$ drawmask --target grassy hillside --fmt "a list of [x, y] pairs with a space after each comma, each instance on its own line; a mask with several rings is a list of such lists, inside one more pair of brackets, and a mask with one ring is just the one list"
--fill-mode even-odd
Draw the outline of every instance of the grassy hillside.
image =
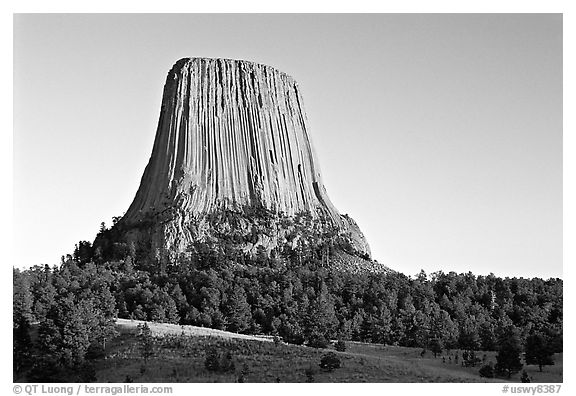
[[[451, 359], [434, 358], [430, 351], [421, 357], [421, 349], [349, 342], [346, 352], [336, 352], [342, 363], [342, 367], [330, 372], [323, 371], [319, 366], [320, 359], [328, 350], [272, 342], [271, 338], [245, 335], [191, 326], [149, 323], [153, 338], [153, 355], [146, 362], [142, 356], [141, 343], [137, 336], [139, 331], [137, 326], [144, 322], [119, 319], [117, 325], [120, 335], [107, 346], [106, 357], [95, 361], [97, 382], [237, 382], [241, 376], [245, 382], [305, 382], [312, 377], [314, 382], [503, 382], [501, 379], [488, 380], [478, 375], [479, 366], [467, 368], [453, 362], [452, 356], [456, 353], [461, 355], [461, 351], [451, 351]], [[224, 373], [210, 372], [205, 367], [206, 350], [213, 346], [223, 354], [230, 352], [235, 370]], [[544, 373], [539, 373], [537, 366], [524, 366], [535, 382], [562, 382], [562, 355], [555, 356], [556, 364], [544, 368]], [[486, 352], [486, 360], [495, 362], [495, 352]], [[512, 381], [519, 382], [519, 374], [512, 377]]]

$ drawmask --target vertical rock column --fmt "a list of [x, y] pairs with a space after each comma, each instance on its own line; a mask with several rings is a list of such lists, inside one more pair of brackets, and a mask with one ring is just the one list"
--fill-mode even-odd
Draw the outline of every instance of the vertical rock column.
[[250, 62], [221, 59], [192, 58], [179, 60], [169, 72], [164, 91], [161, 113], [152, 155], [135, 198], [126, 215], [129, 220], [152, 210], [159, 211], [171, 206], [195, 214], [205, 213], [225, 207], [240, 208], [245, 205], [258, 204], [268, 209], [290, 215], [307, 211], [313, 216], [326, 215], [337, 223], [341, 222], [339, 215], [326, 194], [307, 130], [307, 121], [301, 94], [295, 81], [289, 76], [271, 67]]

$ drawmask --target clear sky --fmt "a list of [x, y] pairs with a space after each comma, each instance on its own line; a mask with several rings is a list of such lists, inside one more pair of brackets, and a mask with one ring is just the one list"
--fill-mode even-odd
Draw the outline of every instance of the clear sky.
[[562, 277], [562, 16], [557, 14], [291, 15], [181, 15], [41, 14], [14, 16], [14, 266], [23, 267], [42, 263], [57, 264], [61, 255], [71, 253], [77, 240], [93, 240], [102, 220], [110, 225], [112, 216], [123, 214], [131, 203], [152, 150], [165, 76], [174, 62], [183, 57], [221, 57], [251, 60], [271, 65], [295, 77], [303, 93], [311, 132], [329, 196], [338, 209], [354, 217], [369, 241], [375, 259], [406, 274], [441, 270], [505, 276]]

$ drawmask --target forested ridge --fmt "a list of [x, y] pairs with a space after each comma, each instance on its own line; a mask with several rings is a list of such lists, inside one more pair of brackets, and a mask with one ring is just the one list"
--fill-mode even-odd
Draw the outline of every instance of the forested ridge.
[[[67, 255], [57, 267], [38, 266], [22, 271], [14, 269], [13, 314], [15, 373], [26, 372], [29, 380], [55, 379], [60, 367], [76, 373], [78, 380], [94, 380], [89, 360], [103, 353], [106, 342], [115, 336], [114, 321], [116, 317], [201, 326], [243, 333], [275, 335], [287, 343], [324, 347], [332, 340], [352, 340], [422, 348], [434, 351], [455, 348], [470, 350], [498, 350], [514, 339], [523, 347], [536, 341], [555, 352], [562, 352], [562, 309], [563, 283], [561, 279], [528, 279], [439, 272], [409, 276], [397, 272], [357, 274], [333, 271], [324, 265], [325, 249], [319, 245], [297, 246], [251, 256], [221, 244], [197, 242], [177, 259], [167, 261], [142, 246], [137, 250], [116, 244], [111, 250], [113, 231], [103, 226], [94, 245], [82, 240], [71, 255]], [[38, 327], [34, 343], [30, 338], [31, 324]]]

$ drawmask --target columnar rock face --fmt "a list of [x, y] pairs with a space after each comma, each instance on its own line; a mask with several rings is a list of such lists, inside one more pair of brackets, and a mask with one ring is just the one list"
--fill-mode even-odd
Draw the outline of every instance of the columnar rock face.
[[[187, 243], [202, 236], [198, 226], [199, 219], [208, 214], [224, 210], [242, 212], [248, 207], [259, 207], [284, 218], [306, 214], [314, 220], [331, 227], [348, 236], [356, 251], [369, 256], [369, 248], [360, 230], [349, 217], [340, 215], [327, 195], [309, 135], [308, 125], [301, 92], [292, 77], [271, 67], [251, 62], [225, 59], [187, 58], [178, 61], [169, 72], [165, 86], [159, 122], [151, 158], [144, 172], [139, 189], [133, 202], [121, 220], [123, 224], [136, 224], [155, 216], [162, 228], [159, 232], [161, 243], [170, 249], [183, 250]], [[272, 245], [279, 243], [273, 238]], [[281, 239], [282, 230], [278, 230]]]

